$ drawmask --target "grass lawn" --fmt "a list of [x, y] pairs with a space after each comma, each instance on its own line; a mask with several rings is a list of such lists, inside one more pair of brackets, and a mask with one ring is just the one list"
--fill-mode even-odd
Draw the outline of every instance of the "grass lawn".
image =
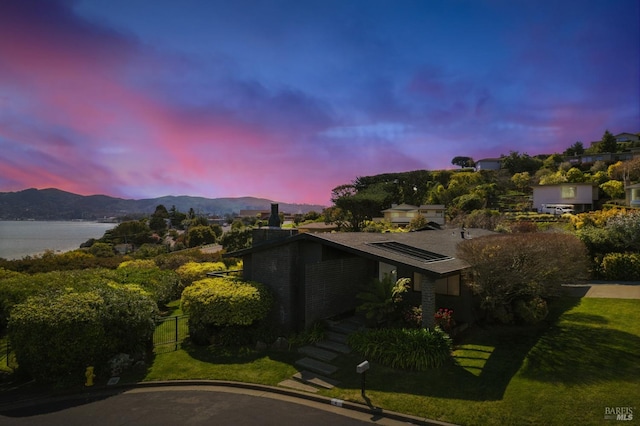
[[[373, 405], [389, 410], [465, 425], [530, 425], [604, 424], [605, 407], [633, 407], [636, 415], [640, 390], [640, 300], [563, 298], [554, 303], [548, 327], [489, 327], [470, 330], [456, 346], [454, 364], [440, 369], [420, 373], [396, 370], [373, 364], [367, 375], [367, 396]], [[202, 379], [229, 380], [274, 385], [295, 373], [294, 361], [300, 357], [293, 351], [289, 352], [240, 350], [222, 352], [218, 349], [186, 346], [176, 351], [156, 355], [143, 380]], [[360, 391], [361, 381], [354, 368], [362, 359], [355, 354], [340, 356], [334, 364], [341, 369], [334, 375], [342, 384], [330, 391], [319, 391], [322, 395], [364, 403]]]

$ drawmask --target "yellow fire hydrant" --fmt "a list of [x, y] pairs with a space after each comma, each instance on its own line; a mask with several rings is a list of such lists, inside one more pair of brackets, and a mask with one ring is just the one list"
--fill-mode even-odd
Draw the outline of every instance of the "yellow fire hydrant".
[[85, 386], [89, 387], [94, 385], [93, 381], [95, 377], [94, 371], [94, 367], [92, 366], [88, 366], [85, 373], [86, 381]]

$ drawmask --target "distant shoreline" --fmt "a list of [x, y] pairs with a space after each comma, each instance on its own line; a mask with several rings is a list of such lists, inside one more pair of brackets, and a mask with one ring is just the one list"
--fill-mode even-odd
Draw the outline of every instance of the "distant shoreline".
[[0, 225], [0, 257], [9, 260], [18, 260], [28, 256], [38, 256], [50, 250], [56, 253], [62, 253], [79, 249], [80, 245], [93, 238], [98, 239], [102, 237], [106, 231], [115, 227], [118, 223], [106, 223], [94, 221], [49, 221], [27, 220], [1, 220]]

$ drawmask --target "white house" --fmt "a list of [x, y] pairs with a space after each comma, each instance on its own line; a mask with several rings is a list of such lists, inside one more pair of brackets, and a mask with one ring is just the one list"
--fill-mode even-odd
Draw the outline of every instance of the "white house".
[[573, 209], [577, 212], [581, 212], [594, 209], [594, 204], [598, 199], [598, 186], [592, 183], [561, 183], [559, 184], [533, 186], [533, 207], [541, 211], [549, 204], [554, 204], [573, 205]]

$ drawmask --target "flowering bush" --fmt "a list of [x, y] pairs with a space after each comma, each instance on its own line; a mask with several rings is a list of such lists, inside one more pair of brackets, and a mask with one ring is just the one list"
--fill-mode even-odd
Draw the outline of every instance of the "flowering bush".
[[412, 307], [408, 309], [403, 312], [403, 319], [406, 326], [412, 328], [422, 328], [422, 309], [421, 305], [416, 307]]
[[441, 327], [445, 332], [450, 332], [455, 324], [453, 317], [453, 310], [445, 308], [440, 308], [434, 315], [435, 322], [436, 326]]

